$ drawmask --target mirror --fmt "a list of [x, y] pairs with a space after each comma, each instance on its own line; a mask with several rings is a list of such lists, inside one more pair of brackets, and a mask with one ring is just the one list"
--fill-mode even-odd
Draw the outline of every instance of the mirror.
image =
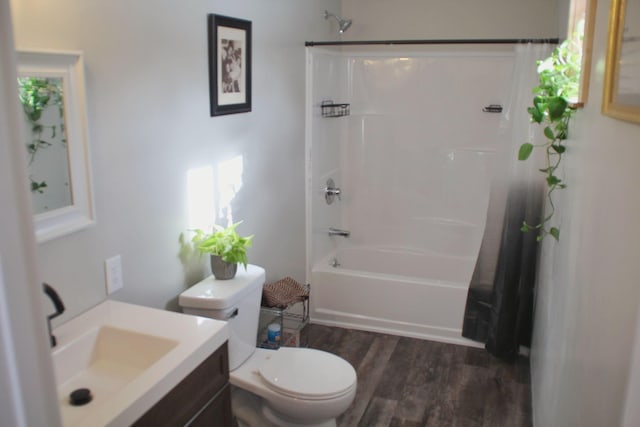
[[19, 97], [23, 113], [25, 129], [25, 158], [28, 166], [37, 241], [42, 242], [80, 230], [94, 224], [94, 213], [91, 190], [84, 87], [84, 67], [81, 52], [42, 52], [21, 50], [17, 52]]
[[605, 74], [603, 103], [602, 108], [603, 113], [616, 118], [640, 123], [640, 3], [621, 0], [613, 0], [610, 9], [608, 41]]

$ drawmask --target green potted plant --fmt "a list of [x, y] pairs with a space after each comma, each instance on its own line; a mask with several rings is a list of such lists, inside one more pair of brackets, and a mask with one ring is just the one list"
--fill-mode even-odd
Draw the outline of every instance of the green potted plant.
[[196, 229], [192, 241], [201, 254], [210, 253], [212, 272], [216, 279], [221, 280], [227, 280], [235, 277], [238, 263], [242, 263], [246, 270], [248, 261], [246, 252], [248, 248], [252, 246], [252, 241], [253, 235], [246, 237], [240, 237], [236, 231], [236, 227], [243, 221], [241, 221], [225, 228], [214, 224], [214, 231], [211, 233], [207, 233], [200, 229]]
[[548, 207], [548, 211], [539, 224], [530, 224], [524, 221], [520, 231], [526, 232], [533, 231], [538, 232], [537, 241], [543, 240], [547, 235], [551, 235], [554, 239], [559, 240], [560, 232], [558, 227], [550, 226], [550, 222], [555, 212], [555, 206], [552, 196], [554, 191], [563, 189], [567, 186], [559, 176], [558, 170], [567, 148], [566, 144], [569, 134], [569, 129], [571, 120], [577, 111], [577, 106], [570, 102], [578, 97], [581, 69], [582, 52], [581, 50], [584, 28], [580, 28], [573, 38], [568, 39], [555, 49], [550, 57], [538, 63], [539, 85], [533, 88], [534, 97], [532, 106], [527, 109], [532, 122], [544, 126], [544, 135], [547, 139], [544, 143], [537, 145], [530, 143], [525, 143], [520, 146], [518, 159], [523, 161], [528, 159], [535, 147], [543, 148], [545, 152], [545, 167], [538, 170], [544, 174], [547, 186], [546, 198]]

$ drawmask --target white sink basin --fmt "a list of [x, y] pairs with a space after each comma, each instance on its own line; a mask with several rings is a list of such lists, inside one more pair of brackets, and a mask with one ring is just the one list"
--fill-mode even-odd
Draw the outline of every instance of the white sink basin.
[[[52, 353], [63, 426], [91, 425], [96, 426], [128, 426], [143, 414], [229, 338], [225, 322], [112, 301], [106, 301], [54, 330], [58, 343]], [[69, 399], [70, 392], [80, 388], [89, 388], [93, 397], [92, 401], [82, 406], [72, 406]]]
[[93, 329], [53, 353], [54, 369], [60, 393], [65, 397], [77, 388], [90, 388], [93, 394], [103, 398], [117, 392], [125, 385], [137, 377], [177, 345], [177, 341], [106, 326], [102, 326]]

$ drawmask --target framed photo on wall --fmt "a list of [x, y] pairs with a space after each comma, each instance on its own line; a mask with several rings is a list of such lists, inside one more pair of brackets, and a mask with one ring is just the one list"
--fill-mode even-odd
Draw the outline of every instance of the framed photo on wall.
[[210, 91], [210, 115], [214, 116], [247, 112], [251, 111], [251, 31], [252, 25], [250, 21], [214, 14], [208, 14], [209, 81]]

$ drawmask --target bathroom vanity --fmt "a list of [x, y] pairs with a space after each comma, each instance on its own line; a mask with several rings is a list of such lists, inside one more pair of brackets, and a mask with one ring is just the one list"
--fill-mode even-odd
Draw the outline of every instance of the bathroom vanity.
[[[53, 330], [58, 345], [51, 350], [58, 394], [58, 400], [63, 426], [107, 426], [111, 427], [142, 426], [198, 426], [202, 425], [226, 427], [231, 425], [228, 348], [229, 331], [226, 322], [113, 301], [106, 301]], [[80, 406], [72, 404], [70, 394], [88, 388], [91, 398]]]
[[179, 426], [199, 427], [198, 426], [230, 427], [232, 423], [231, 402], [228, 363], [228, 347], [227, 342], [195, 369], [155, 405], [133, 424], [134, 427]]

